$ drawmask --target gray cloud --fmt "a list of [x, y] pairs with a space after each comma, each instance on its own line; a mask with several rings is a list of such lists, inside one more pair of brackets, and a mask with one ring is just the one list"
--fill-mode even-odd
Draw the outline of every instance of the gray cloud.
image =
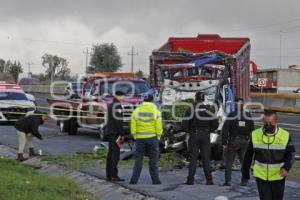
[[283, 1], [279, 0], [254, 0], [250, 1], [230, 0], [213, 0], [209, 1], [191, 0], [151, 0], [112, 0], [108, 1], [84, 0], [80, 1], [68, 0], [53, 1], [47, 0], [15, 0], [1, 1], [0, 12], [0, 57], [7, 59], [19, 59], [23, 62], [30, 61], [36, 63], [33, 67], [36, 71], [41, 71], [40, 58], [46, 52], [66, 57], [69, 61], [74, 73], [82, 73], [85, 61], [82, 51], [93, 43], [114, 42], [118, 45], [125, 66], [123, 70], [129, 70], [130, 58], [127, 54], [130, 50], [130, 46], [134, 45], [139, 54], [136, 58], [136, 68], [140, 68], [147, 72], [149, 56], [152, 50], [160, 46], [171, 36], [194, 36], [198, 33], [218, 33], [225, 36], [233, 36], [250, 37], [252, 44], [252, 57], [258, 64], [268, 67], [279, 66], [279, 40], [280, 30], [285, 31], [282, 35], [283, 55], [283, 65], [300, 63], [300, 50], [295, 48], [299, 45], [300, 17], [298, 10], [300, 2], [296, 0]]

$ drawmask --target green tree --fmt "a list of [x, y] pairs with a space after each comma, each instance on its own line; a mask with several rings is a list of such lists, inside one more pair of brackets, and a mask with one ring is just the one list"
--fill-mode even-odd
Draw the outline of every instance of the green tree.
[[44, 54], [42, 57], [42, 64], [46, 69], [46, 76], [52, 81], [50, 82], [54, 81], [54, 78], [64, 79], [68, 79], [70, 76], [70, 70], [68, 67], [68, 62], [65, 58], [59, 57], [55, 55], [48, 54]]
[[6, 62], [10, 64], [6, 66], [8, 67], [6, 68], [8, 73], [11, 74], [11, 75], [16, 83], [18, 80], [18, 78], [19, 74], [23, 72], [23, 69], [21, 63], [18, 61], [14, 61], [13, 63], [9, 62]]
[[0, 73], [4, 73], [5, 69], [5, 60], [4, 60], [0, 58]]
[[139, 70], [135, 73], [135, 75], [136, 77], [140, 79], [146, 78], [145, 77], [145, 75], [143, 71]]
[[68, 61], [66, 59], [62, 58], [60, 58], [60, 64], [57, 70], [56, 76], [61, 80], [69, 80], [71, 76], [70, 73], [71, 75], [71, 71], [69, 67], [68, 69]]
[[95, 45], [93, 46], [94, 50], [90, 62], [91, 67], [88, 67], [88, 73], [105, 72], [114, 72], [121, 68], [122, 65], [121, 58], [117, 50], [117, 48], [113, 43], [109, 44], [107, 43], [103, 43], [105, 44]]
[[13, 64], [10, 60], [7, 60], [4, 67], [4, 72], [8, 72], [9, 67]]

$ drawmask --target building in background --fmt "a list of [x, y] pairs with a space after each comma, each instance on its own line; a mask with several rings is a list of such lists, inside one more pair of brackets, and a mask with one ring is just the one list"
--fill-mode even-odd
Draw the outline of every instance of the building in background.
[[[293, 92], [297, 91], [300, 87], [300, 69], [298, 66], [294, 65], [288, 68], [284, 69], [279, 68], [263, 69], [258, 70], [257, 74], [253, 77], [253, 81], [251, 87], [251, 91], [254, 92], [275, 92], [280, 93]], [[259, 84], [262, 83], [264, 84]]]

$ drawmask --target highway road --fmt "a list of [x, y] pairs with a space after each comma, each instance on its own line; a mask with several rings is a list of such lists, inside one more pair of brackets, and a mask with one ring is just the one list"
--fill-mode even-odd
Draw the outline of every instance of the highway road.
[[[300, 115], [290, 114], [278, 114], [279, 118], [279, 123], [281, 127], [285, 128], [290, 131], [294, 145], [296, 146], [296, 150], [299, 155], [300, 155]], [[43, 94], [35, 94], [36, 99], [38, 104], [38, 106], [44, 107], [48, 107], [49, 106], [46, 99], [50, 96], [49, 95]], [[53, 128], [56, 127], [55, 123], [53, 120], [48, 123], [48, 127], [49, 127]], [[88, 134], [92, 135], [91, 131], [86, 130], [82, 130], [81, 133], [84, 134], [84, 132], [88, 132]], [[258, 125], [261, 125], [261, 121], [256, 121], [257, 126]], [[47, 109], [42, 108], [42, 110], [46, 111], [50, 111]]]

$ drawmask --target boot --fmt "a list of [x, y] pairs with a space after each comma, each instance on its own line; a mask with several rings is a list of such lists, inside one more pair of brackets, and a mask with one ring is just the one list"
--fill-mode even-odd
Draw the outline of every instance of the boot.
[[191, 178], [187, 177], [187, 179], [184, 183], [184, 184], [189, 185], [194, 185], [194, 178]]
[[241, 186], [247, 186], [248, 182], [248, 180], [246, 179], [242, 179], [241, 182]]
[[214, 185], [214, 184], [212, 180], [207, 180], [206, 183], [206, 185]]
[[23, 153], [18, 153], [17, 158], [17, 160], [21, 162], [26, 160], [28, 160], [23, 157]]
[[35, 153], [34, 148], [29, 148], [29, 157], [35, 157], [39, 155]]
[[227, 182], [227, 181], [222, 185], [225, 186], [231, 186], [231, 182]]

